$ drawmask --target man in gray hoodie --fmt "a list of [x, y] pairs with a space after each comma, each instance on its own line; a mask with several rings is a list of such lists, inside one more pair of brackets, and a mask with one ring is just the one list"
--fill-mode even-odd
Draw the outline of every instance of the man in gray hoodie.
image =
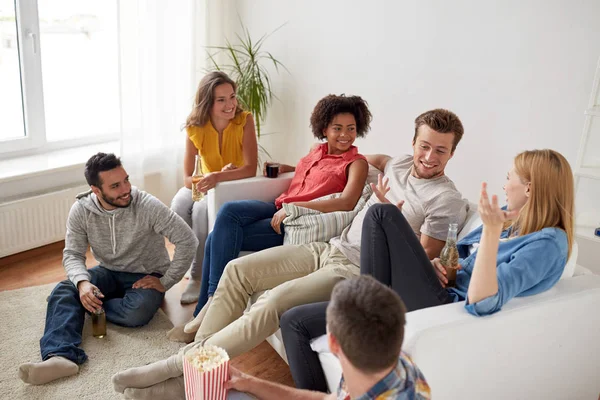
[[[154, 197], [131, 186], [128, 175], [115, 154], [97, 153], [86, 162], [85, 177], [92, 190], [78, 196], [69, 213], [63, 258], [63, 263], [68, 279], [59, 283], [49, 297], [44, 334], [40, 341], [42, 362], [21, 364], [18, 375], [25, 383], [42, 384], [77, 373], [80, 365], [88, 359], [85, 353], [79, 346], [82, 340], [82, 332], [86, 310], [91, 313], [104, 308], [107, 320], [118, 325], [129, 327], [143, 326], [151, 320], [162, 303], [165, 291], [182, 279], [194, 256], [198, 242], [188, 225], [176, 214]], [[85, 264], [88, 244], [99, 265], [88, 270]], [[171, 262], [165, 245], [164, 236], [177, 247]]]

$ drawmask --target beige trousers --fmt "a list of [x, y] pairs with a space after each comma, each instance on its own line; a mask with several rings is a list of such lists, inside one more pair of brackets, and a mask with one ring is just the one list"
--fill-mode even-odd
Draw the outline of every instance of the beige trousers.
[[[252, 349], [279, 329], [279, 319], [284, 312], [298, 305], [329, 300], [334, 285], [341, 280], [360, 275], [360, 268], [352, 263], [335, 247], [327, 243], [311, 243], [304, 245], [291, 245], [275, 247], [233, 260], [227, 265], [196, 337], [196, 342], [184, 348], [205, 344], [215, 345], [224, 348], [232, 358]], [[254, 305], [244, 314], [250, 297], [255, 293], [265, 291]]]

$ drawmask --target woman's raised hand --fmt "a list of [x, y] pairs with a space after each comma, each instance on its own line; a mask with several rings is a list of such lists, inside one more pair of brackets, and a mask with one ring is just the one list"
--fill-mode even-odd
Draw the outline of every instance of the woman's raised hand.
[[501, 209], [498, 203], [498, 196], [493, 195], [490, 202], [487, 192], [487, 182], [482, 183], [480, 198], [478, 206], [478, 212], [484, 226], [492, 228], [502, 228], [505, 222], [513, 219], [518, 216], [519, 212], [518, 210], [506, 211]]

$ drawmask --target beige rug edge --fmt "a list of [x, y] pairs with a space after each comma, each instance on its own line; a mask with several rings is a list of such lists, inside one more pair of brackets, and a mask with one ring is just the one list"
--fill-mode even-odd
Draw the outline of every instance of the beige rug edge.
[[60, 400], [75, 399], [120, 399], [124, 397], [114, 391], [110, 379], [113, 374], [123, 369], [146, 364], [170, 356], [180, 348], [181, 344], [170, 342], [166, 337], [166, 332], [173, 326], [161, 309], [148, 325], [140, 328], [124, 328], [109, 323], [107, 337], [102, 339], [94, 338], [91, 334], [91, 325], [88, 317], [84, 327], [82, 348], [87, 352], [88, 360], [82, 365], [78, 375], [58, 380], [42, 386], [27, 385], [19, 379], [17, 373], [19, 365], [24, 362], [36, 362], [41, 360], [40, 355], [39, 342], [44, 330], [46, 307], [46, 299], [56, 284], [53, 284], [0, 292], [0, 379], [0, 399], [55, 399]]

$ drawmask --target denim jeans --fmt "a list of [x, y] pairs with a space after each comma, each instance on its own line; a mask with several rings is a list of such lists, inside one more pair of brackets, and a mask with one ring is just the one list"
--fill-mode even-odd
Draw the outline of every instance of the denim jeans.
[[[202, 279], [199, 300], [194, 313], [195, 317], [208, 301], [208, 297], [214, 294], [227, 263], [238, 257], [239, 251], [258, 251], [277, 246], [283, 245], [283, 235], [275, 232], [271, 226], [272, 217], [277, 211], [275, 204], [254, 200], [242, 200], [225, 203], [218, 212], [213, 231], [209, 234], [205, 244], [205, 250], [202, 268]], [[284, 228], [281, 223], [282, 233]]]
[[[363, 223], [361, 241], [361, 274], [368, 274], [397, 292], [403, 300], [408, 311], [416, 310], [448, 303], [453, 300], [441, 285], [426, 253], [412, 229], [397, 207], [391, 204], [375, 204], [368, 209]], [[296, 307], [283, 314], [280, 321], [283, 339], [292, 376], [297, 387], [302, 389], [327, 391], [325, 376], [317, 355], [311, 350], [310, 341], [325, 333], [326, 329], [325, 313], [328, 302], [304, 305]]]
[[[91, 277], [90, 282], [97, 287], [105, 296], [102, 300], [107, 320], [115, 324], [127, 327], [137, 327], [145, 325], [151, 320], [163, 301], [165, 294], [153, 289], [132, 289], [132, 285], [137, 281], [147, 275], [143, 273], [132, 273], [111, 271], [101, 266], [97, 266], [89, 270]], [[87, 357], [84, 351], [78, 347], [82, 341], [82, 333], [86, 311], [81, 303], [78, 290], [71, 281], [66, 280], [59, 283], [52, 292], [48, 300], [45, 329], [44, 334], [40, 341], [42, 361], [54, 356], [62, 356], [78, 364], [84, 363]], [[151, 275], [161, 277], [160, 273]]]
[[398, 208], [391, 204], [375, 204], [367, 211], [362, 229], [361, 246], [361, 274], [371, 275], [377, 280], [390, 287], [400, 295], [406, 307], [407, 312], [453, 302], [447, 291], [441, 284], [428, 256], [416, 235]]
[[280, 320], [282, 335], [288, 361], [293, 379], [297, 388], [302, 389], [307, 389], [322, 392], [327, 392], [328, 388], [324, 373], [317, 354], [310, 346], [311, 340], [326, 334], [326, 309], [329, 302], [319, 302], [295, 307], [284, 313]]

